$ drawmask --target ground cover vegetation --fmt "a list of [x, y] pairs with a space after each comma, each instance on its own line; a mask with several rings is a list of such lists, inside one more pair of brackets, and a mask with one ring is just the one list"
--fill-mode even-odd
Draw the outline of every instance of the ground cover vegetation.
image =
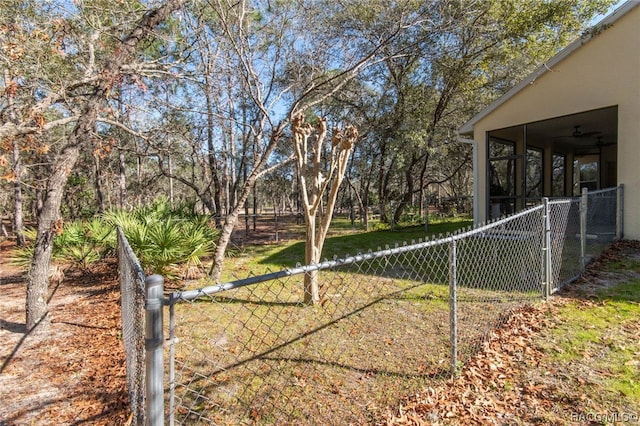
[[[447, 284], [447, 252], [440, 263], [429, 258], [436, 251], [428, 250], [414, 259], [430, 264], [428, 270], [410, 265], [404, 256], [394, 256], [318, 273], [320, 307], [304, 306], [300, 275], [266, 282], [178, 304], [174, 307], [177, 343], [174, 348], [176, 367], [177, 418], [184, 422], [207, 418], [227, 424], [254, 421], [261, 423], [332, 424], [365, 424], [379, 422], [387, 407], [396, 406], [402, 395], [412, 394], [447, 379], [451, 371], [449, 339], [449, 288]], [[522, 297], [539, 301], [541, 294], [517, 297], [516, 293], [474, 289], [460, 289], [461, 299], [459, 329], [461, 366], [490, 328], [499, 324], [512, 309], [522, 303]]]
[[[640, 245], [636, 242], [622, 242], [616, 244], [594, 263], [580, 279], [547, 302], [519, 309], [503, 327], [493, 330], [490, 340], [462, 366], [458, 380], [428, 381], [417, 376], [407, 380], [417, 383], [415, 393], [397, 395], [393, 393], [372, 395], [366, 401], [370, 410], [383, 416], [377, 420], [383, 424], [462, 424], [495, 422], [522, 424], [610, 423], [636, 415], [640, 409], [637, 356], [640, 328], [637, 309]], [[51, 322], [26, 333], [24, 322], [24, 276], [21, 268], [10, 265], [4, 255], [0, 260], [0, 284], [3, 290], [1, 342], [0, 397], [5, 408], [0, 419], [7, 424], [70, 424], [85, 421], [100, 425], [127, 424], [128, 418], [124, 371], [124, 355], [120, 336], [118, 283], [113, 263], [97, 262], [84, 271], [70, 270], [51, 296]], [[308, 375], [309, 371], [300, 368], [296, 390], [303, 398], [314, 379], [325, 376], [327, 384], [336, 386], [331, 396], [353, 397], [354, 385], [365, 386], [373, 378], [366, 374], [352, 382], [344, 375]], [[408, 305], [418, 301], [424, 308], [421, 314], [432, 316], [441, 309], [435, 288], [422, 287], [409, 290], [395, 302]], [[392, 340], [402, 326], [381, 321], [364, 323], [355, 317], [343, 323], [343, 331], [362, 331], [374, 326], [376, 335], [388, 335]], [[211, 335], [197, 343], [219, 351], [230, 344]], [[416, 350], [415, 339], [396, 341], [406, 350]], [[15, 242], [2, 241], [3, 254], [13, 252]], [[371, 343], [371, 350], [394, 348], [395, 344], [380, 346], [377, 340]], [[399, 400], [399, 405], [383, 406], [378, 401]], [[393, 374], [376, 378], [394, 383]], [[434, 330], [422, 330], [414, 337], [431, 334]], [[247, 392], [259, 390], [261, 384], [255, 383]], [[230, 306], [245, 313], [238, 303]], [[352, 345], [350, 356], [359, 356]], [[431, 358], [422, 356], [416, 361], [425, 362]], [[235, 391], [228, 387], [227, 398]], [[322, 345], [318, 338], [312, 345]], [[429, 301], [434, 309], [426, 309]]]
[[[193, 275], [202, 275], [203, 259], [211, 256], [215, 247], [215, 239], [218, 233], [217, 229], [209, 224], [209, 217], [195, 212], [185, 205], [172, 208], [167, 200], [161, 198], [149, 204], [130, 211], [116, 210], [106, 212], [87, 221], [80, 220], [65, 223], [53, 240], [52, 257], [58, 267], [87, 269], [90, 265], [114, 256], [117, 248], [116, 227], [121, 228], [147, 274], [157, 273], [162, 275], [175, 284], [180, 280]], [[35, 229], [25, 228], [25, 244], [14, 252], [12, 260], [15, 265], [28, 266], [33, 256], [36, 233]]]

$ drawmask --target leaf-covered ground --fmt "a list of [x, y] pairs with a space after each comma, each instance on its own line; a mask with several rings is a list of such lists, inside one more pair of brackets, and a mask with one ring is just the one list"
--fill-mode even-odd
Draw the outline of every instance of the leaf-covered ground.
[[490, 341], [486, 342], [481, 351], [466, 364], [457, 379], [439, 387], [430, 388], [406, 400], [401, 407], [389, 413], [386, 424], [399, 425], [457, 424], [524, 424], [640, 424], [640, 246], [638, 242], [622, 241], [613, 246], [591, 265], [581, 279], [567, 287], [550, 301], [520, 308], [503, 327], [494, 331]]
[[114, 425], [126, 424], [128, 418], [123, 345], [120, 336], [120, 314], [116, 264], [101, 264], [88, 271], [67, 272], [61, 284], [52, 283], [50, 294], [50, 312], [47, 322], [42, 323], [29, 333], [25, 333], [25, 281], [22, 271], [8, 264], [8, 247], [5, 241], [0, 252], [0, 407], [0, 425], [69, 425], [73, 424]]
[[[593, 263], [583, 278], [549, 301], [520, 309], [503, 328], [496, 330], [480, 352], [462, 368], [459, 378], [407, 398], [401, 407], [391, 407], [382, 422], [390, 425], [455, 424], [606, 424], [617, 422], [639, 423], [640, 411], [640, 299], [640, 242], [620, 242]], [[119, 330], [119, 295], [114, 264], [102, 264], [89, 271], [68, 272], [60, 285], [52, 285], [49, 320], [26, 335], [24, 327], [25, 282], [21, 271], [7, 264], [9, 245], [5, 240], [0, 250], [0, 425], [66, 425], [75, 424], [120, 425], [128, 422], [123, 348]]]

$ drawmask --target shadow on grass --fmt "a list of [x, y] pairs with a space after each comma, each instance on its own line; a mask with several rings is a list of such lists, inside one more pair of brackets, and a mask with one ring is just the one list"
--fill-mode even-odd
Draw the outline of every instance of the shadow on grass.
[[234, 297], [216, 296], [209, 300], [205, 299], [196, 299], [190, 303], [211, 303], [211, 302], [223, 304], [230, 304], [253, 305], [263, 306], [270, 307], [303, 307], [307, 306], [300, 302], [281, 302], [269, 301], [254, 299], [246, 299]]
[[259, 358], [263, 360], [283, 362], [288, 362], [304, 364], [313, 364], [337, 368], [367, 375], [381, 375], [391, 377], [406, 379], [441, 379], [451, 374], [451, 368], [444, 368], [440, 367], [429, 373], [409, 373], [378, 369], [374, 368], [362, 368], [337, 362], [322, 360], [306, 358], [274, 357], [264, 356]]
[[[462, 220], [455, 222], [447, 222], [430, 225], [426, 232], [423, 225], [400, 227], [393, 230], [374, 231], [330, 237], [326, 240], [323, 251], [324, 257], [329, 258], [336, 256], [340, 258], [382, 249], [386, 246], [393, 247], [397, 244], [399, 246], [441, 235], [445, 235], [472, 225], [472, 220]], [[304, 242], [300, 241], [275, 252], [259, 262], [261, 264], [268, 264], [289, 267], [295, 267], [297, 263], [304, 263]]]
[[[357, 315], [365, 311], [375, 305], [390, 299], [393, 299], [411, 289], [424, 285], [422, 282], [408, 288], [404, 288], [379, 296], [364, 304], [320, 325], [304, 332], [299, 333], [298, 335], [280, 344], [271, 347], [259, 353], [223, 367], [210, 373], [209, 378], [221, 373], [225, 372], [248, 363], [254, 360], [267, 359], [267, 355], [273, 354], [279, 350], [309, 337], [338, 323], [343, 320]], [[255, 301], [230, 298], [227, 300], [232, 303], [240, 303], [261, 304], [261, 301]], [[310, 306], [299, 303], [287, 303], [287, 306], [298, 306], [302, 308], [307, 308]], [[280, 306], [283, 302], [265, 302], [266, 307], [274, 305]]]
[[[177, 413], [187, 419], [192, 415], [203, 418], [229, 415], [228, 423], [242, 423], [263, 414], [267, 417], [282, 415], [282, 419], [273, 417], [275, 424], [347, 424], [330, 421], [335, 414], [314, 412], [312, 421], [306, 417], [309, 413], [298, 413], [297, 404], [304, 400], [341, 410], [340, 418], [348, 417], [351, 424], [367, 424], [374, 421], [362, 422], [365, 417], [372, 416], [376, 405], [382, 407], [395, 404], [395, 399], [412, 392], [430, 381], [449, 377], [449, 364], [434, 362], [431, 356], [444, 350], [440, 339], [419, 339], [422, 343], [413, 342], [409, 344], [403, 339], [391, 342], [378, 333], [378, 329], [390, 327], [405, 336], [400, 320], [391, 325], [373, 321], [381, 327], [361, 328], [363, 323], [389, 311], [389, 306], [404, 306], [403, 311], [416, 305], [398, 305], [406, 292], [425, 285], [417, 283], [408, 288], [391, 289], [340, 312], [332, 311], [331, 317], [306, 326], [300, 321], [295, 322], [297, 330], [276, 343], [254, 348], [240, 357], [232, 347], [229, 351], [239, 357], [222, 363], [217, 358], [200, 360], [188, 368], [182, 367], [179, 388], [184, 388]], [[430, 353], [417, 356], [413, 351], [427, 343], [435, 345]], [[252, 300], [230, 298], [228, 302], [236, 304], [245, 303], [253, 304]], [[313, 309], [308, 305], [295, 303], [292, 308]], [[355, 345], [355, 353], [340, 344]], [[377, 362], [369, 362], [371, 357], [384, 356]], [[402, 357], [401, 353], [409, 353], [408, 358]], [[228, 398], [228, 405], [219, 402]], [[338, 387], [345, 393], [341, 398]], [[439, 337], [439, 331], [430, 331]], [[360, 401], [355, 404], [350, 398]], [[424, 301], [432, 302], [427, 296]], [[399, 338], [393, 333], [392, 339]], [[374, 396], [367, 393], [376, 391]]]

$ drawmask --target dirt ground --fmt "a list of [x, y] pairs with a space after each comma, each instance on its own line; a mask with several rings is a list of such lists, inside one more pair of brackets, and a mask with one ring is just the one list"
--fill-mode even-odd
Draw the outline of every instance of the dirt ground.
[[[127, 403], [123, 346], [120, 336], [120, 312], [116, 265], [113, 261], [99, 264], [88, 271], [65, 271], [64, 279], [50, 288], [49, 314], [47, 320], [28, 333], [25, 329], [25, 278], [22, 270], [8, 264], [12, 242], [5, 241], [0, 244], [0, 420], [0, 426], [19, 425], [121, 425], [130, 423]], [[544, 365], [543, 354], [528, 345], [546, 325], [544, 308], [528, 308], [519, 311], [504, 330], [496, 331], [494, 338], [474, 360], [464, 367], [460, 377], [455, 383], [426, 391], [418, 397], [408, 398], [402, 408], [390, 408], [386, 424], [432, 424], [431, 418], [454, 417], [461, 420], [452, 424], [530, 424], [524, 417], [518, 420], [518, 414], [539, 413], [564, 402], [553, 399], [553, 386], [533, 383], [520, 389], [520, 393], [507, 393], [502, 401], [496, 400], [492, 390], [510, 377], [521, 376], [526, 369], [529, 378], [533, 369]], [[609, 257], [639, 257], [640, 245], [636, 243], [622, 243]], [[598, 273], [597, 269], [592, 269], [578, 285], [609, 285]], [[510, 417], [498, 416], [510, 403], [515, 409]], [[558, 300], [572, 296], [569, 288]], [[532, 415], [531, 420], [541, 419]]]
[[[85, 271], [64, 270], [63, 282], [52, 282], [50, 286], [49, 313], [45, 321], [27, 334], [25, 328], [26, 277], [24, 270], [8, 263], [16, 244], [6, 239], [0, 242], [0, 426], [19, 425], [122, 425], [131, 422], [128, 406], [124, 350], [120, 330], [120, 298], [116, 261], [102, 262]], [[275, 227], [270, 217], [259, 221], [254, 231], [252, 221], [248, 222], [249, 232], [245, 232], [244, 222], [234, 233], [232, 246], [266, 243], [275, 241]], [[289, 217], [280, 219], [290, 227], [296, 223], [295, 218]], [[291, 232], [279, 232], [279, 239], [291, 238]]]
[[128, 421], [126, 378], [123, 346], [120, 333], [119, 289], [117, 279], [117, 264], [103, 263], [88, 271], [67, 271], [63, 281], [50, 287], [49, 316], [28, 334], [25, 329], [25, 309], [26, 285], [23, 271], [7, 263], [11, 246], [6, 240], [0, 247], [0, 404], [0, 425], [64, 425], [81, 424], [104, 425], [122, 425]]

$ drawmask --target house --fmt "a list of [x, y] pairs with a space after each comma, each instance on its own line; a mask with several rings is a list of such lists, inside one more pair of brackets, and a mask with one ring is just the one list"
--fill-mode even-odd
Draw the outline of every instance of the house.
[[505, 94], [476, 115], [459, 129], [461, 140], [474, 143], [475, 195], [474, 211], [476, 223], [481, 223], [501, 215], [513, 213], [540, 202], [541, 197], [577, 196], [583, 187], [593, 190], [624, 184], [624, 237], [631, 239], [640, 239], [640, 0], [630, 0], [596, 25], [591, 31], [572, 43]]

